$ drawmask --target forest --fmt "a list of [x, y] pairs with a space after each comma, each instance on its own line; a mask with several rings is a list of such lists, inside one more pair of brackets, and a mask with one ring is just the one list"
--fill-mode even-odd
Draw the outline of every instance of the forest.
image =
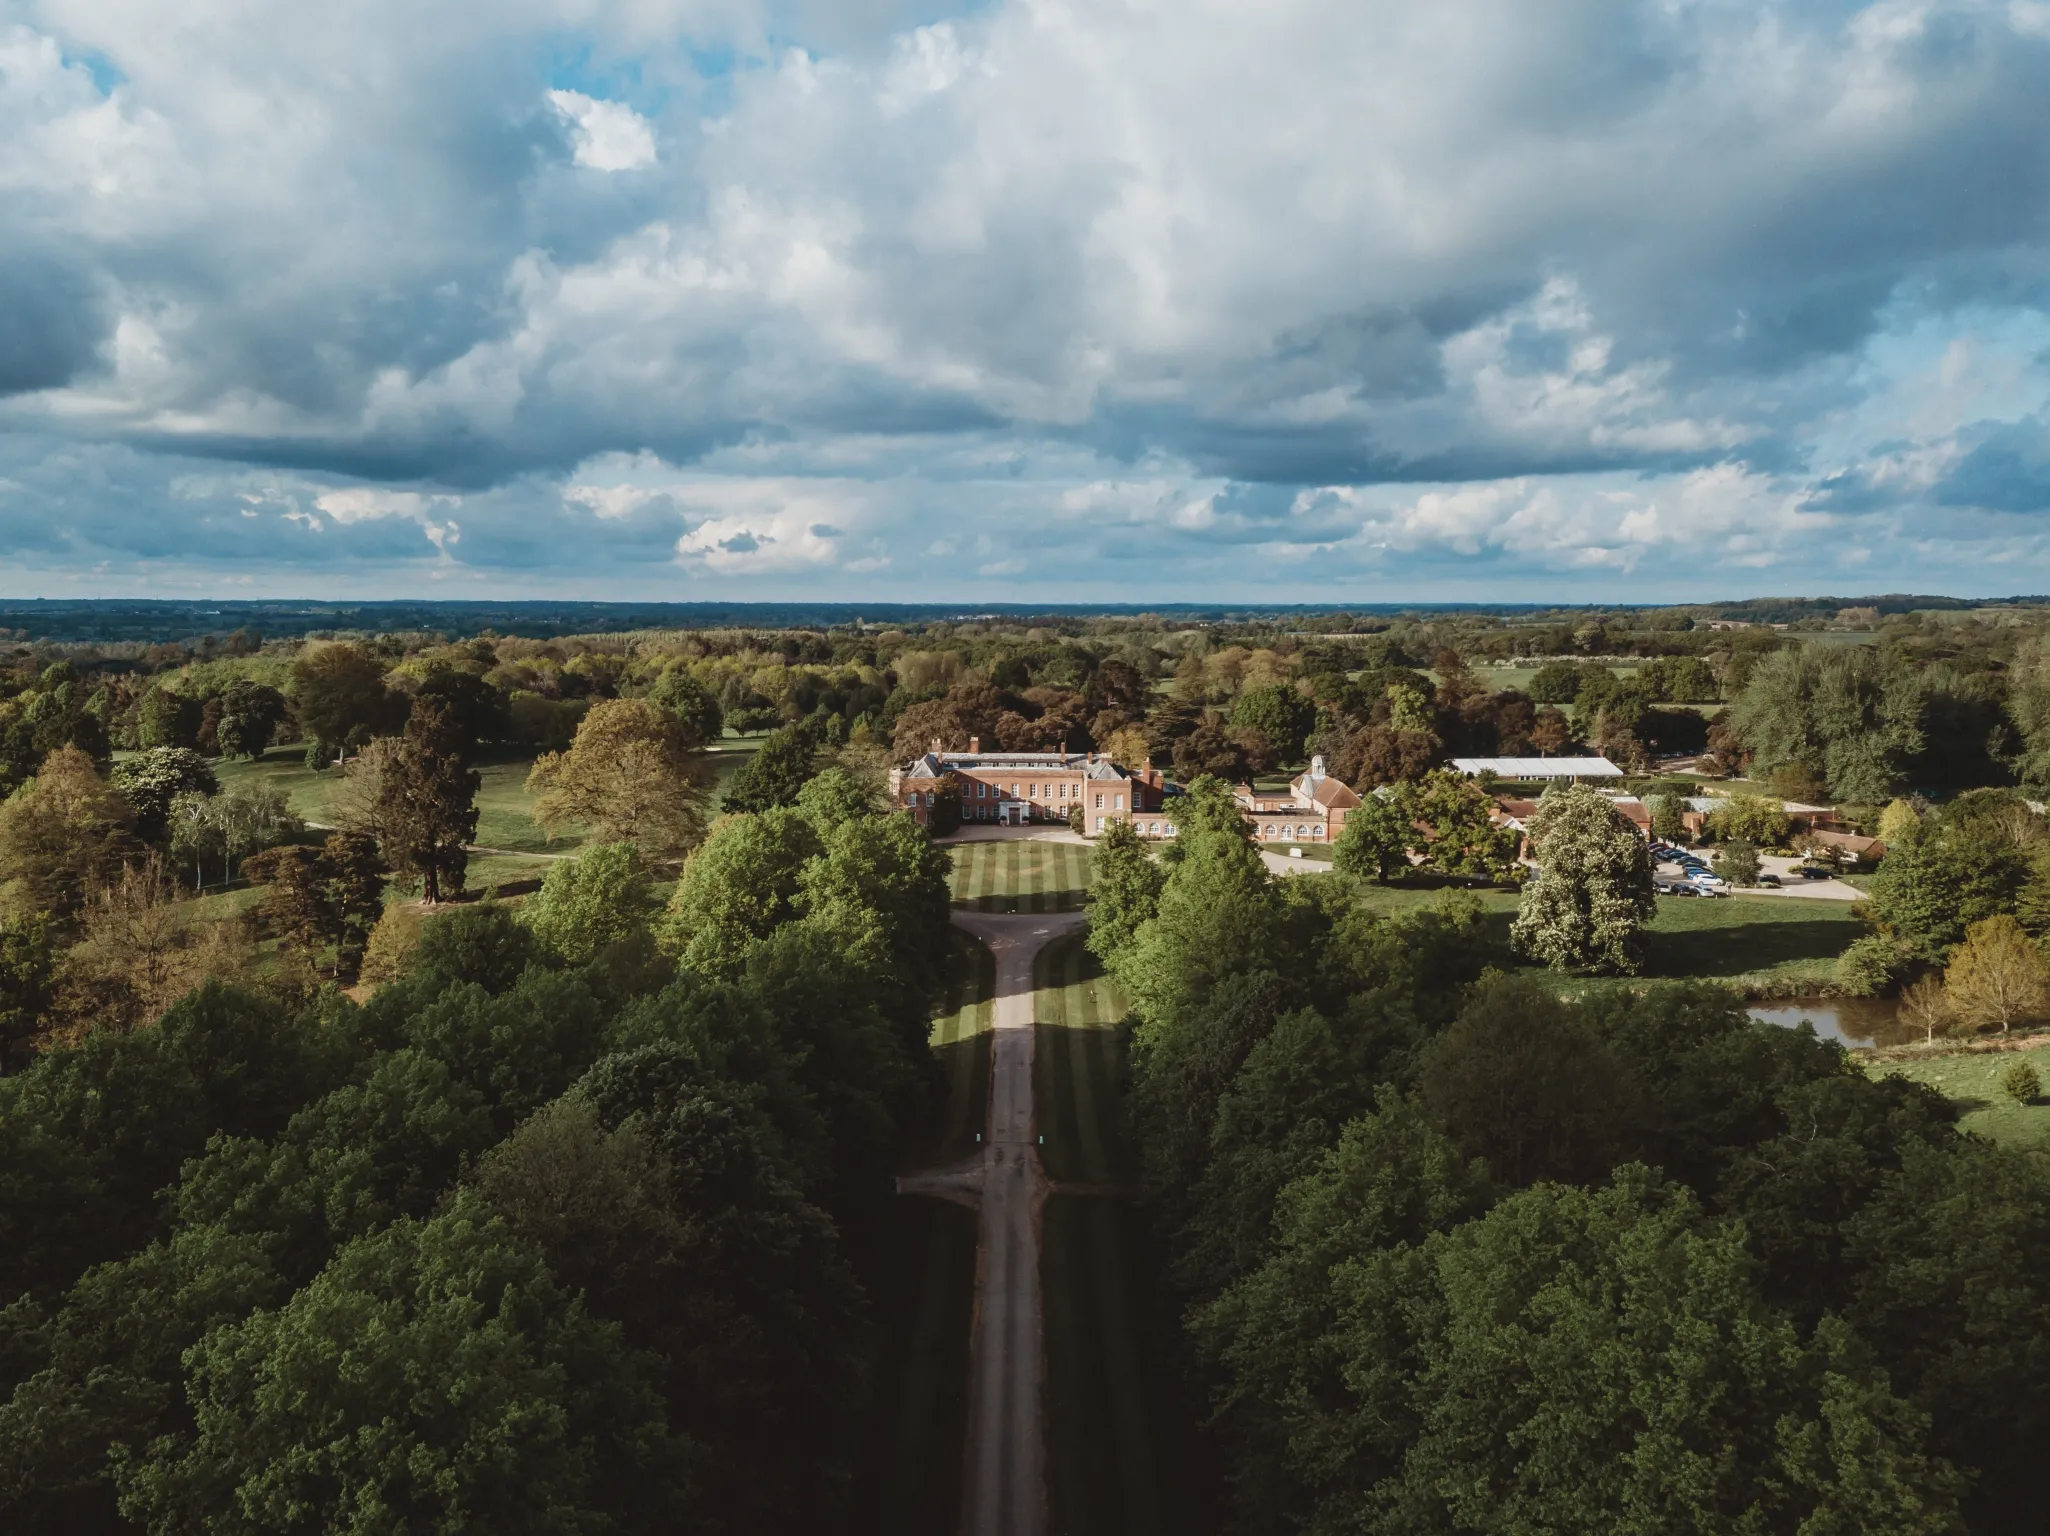
[[[0, 1512], [10, 1529], [100, 1532], [886, 1529], [873, 1464], [908, 1293], [894, 1180], [960, 1128], [961, 1065], [934, 1024], [979, 983], [951, 921], [956, 852], [886, 805], [886, 768], [931, 742], [1099, 752], [1174, 775], [1170, 846], [1111, 831], [1073, 863], [1087, 890], [1036, 891], [1028, 911], [1088, 910], [1087, 951], [1120, 1001], [1113, 1133], [1129, 1148], [1143, 1342], [1195, 1524], [1234, 1532], [1592, 1530], [2019, 1532], [2040, 1529], [2031, 1453], [2050, 1428], [2050, 1175], [2041, 1152], [1960, 1130], [1958, 1102], [1805, 1031], [1756, 1023], [1731, 989], [1699, 978], [1592, 985], [1585, 960], [1533, 971], [1491, 915], [1500, 840], [1441, 769], [1447, 756], [1604, 751], [1649, 793], [1681, 782], [1830, 805], [1889, 836], [1840, 962], [1878, 992], [1949, 974], [1996, 919], [2031, 947], [2050, 931], [2050, 609], [1863, 601], [1802, 609], [1191, 617], [1107, 614], [537, 635], [423, 629], [111, 639], [22, 634], [0, 643]], [[1420, 856], [1278, 877], [1252, 843], [1230, 791], [1316, 757], [1375, 803], [1405, 806]]]

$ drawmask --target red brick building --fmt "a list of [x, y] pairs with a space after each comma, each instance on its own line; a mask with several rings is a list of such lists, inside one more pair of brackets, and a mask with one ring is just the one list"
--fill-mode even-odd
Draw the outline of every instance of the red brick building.
[[934, 796], [949, 779], [960, 789], [963, 822], [1017, 825], [1039, 822], [1068, 822], [1073, 809], [1081, 807], [1087, 833], [1099, 833], [1113, 820], [1141, 818], [1138, 829], [1147, 836], [1169, 836], [1160, 814], [1167, 783], [1158, 769], [1132, 773], [1100, 754], [1056, 752], [981, 752], [979, 739], [971, 739], [967, 753], [946, 752], [936, 740], [928, 751], [906, 767], [891, 770], [888, 786], [892, 803], [924, 824]]
[[1313, 757], [1309, 769], [1293, 781], [1286, 793], [1261, 793], [1241, 784], [1235, 794], [1250, 823], [1250, 834], [1256, 842], [1336, 842], [1349, 812], [1362, 804], [1359, 795], [1341, 781], [1326, 774], [1322, 756]]

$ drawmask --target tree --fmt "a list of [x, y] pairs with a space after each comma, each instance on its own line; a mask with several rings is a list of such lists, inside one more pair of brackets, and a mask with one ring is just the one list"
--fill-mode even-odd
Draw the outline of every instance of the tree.
[[1531, 743], [1541, 756], [1548, 756], [1564, 750], [1573, 740], [1571, 725], [1564, 713], [1556, 708], [1546, 707], [1536, 712], [1530, 735]]
[[1348, 813], [1333, 853], [1333, 868], [1339, 872], [1382, 883], [1409, 869], [1409, 849], [1418, 836], [1400, 790], [1391, 792], [1371, 791], [1362, 796], [1362, 804]]
[[683, 666], [673, 666], [664, 671], [649, 691], [648, 698], [674, 715], [693, 745], [702, 746], [718, 740], [725, 726], [718, 701]]
[[432, 696], [448, 705], [454, 734], [472, 750], [483, 743], [501, 741], [511, 734], [512, 722], [506, 695], [481, 677], [446, 665], [435, 667], [417, 687], [415, 698]]
[[1280, 762], [1298, 761], [1307, 735], [1315, 725], [1315, 706], [1293, 687], [1272, 686], [1246, 689], [1235, 701], [1228, 722], [1233, 728], [1258, 730], [1265, 737]]
[[46, 912], [62, 921], [76, 912], [93, 890], [115, 878], [123, 862], [136, 851], [131, 834], [136, 814], [125, 798], [100, 775], [90, 756], [74, 745], [49, 753], [35, 774], [0, 805], [0, 872], [6, 876], [12, 909], [23, 916]]
[[468, 855], [466, 847], [475, 837], [478, 813], [474, 802], [481, 776], [467, 763], [469, 744], [460, 737], [451, 708], [439, 698], [425, 696], [416, 698], [403, 735], [384, 763], [377, 787], [376, 818], [380, 850], [394, 873], [422, 881], [424, 899], [431, 905], [462, 890]]
[[1938, 1032], [1948, 1033], [1955, 1016], [1941, 978], [1933, 975], [1923, 977], [1903, 988], [1900, 998], [1900, 1016], [1907, 1024], [1924, 1029], [1925, 1043], [1932, 1044]]
[[205, 1528], [231, 1533], [313, 1532], [338, 1508], [380, 1529], [542, 1531], [659, 1528], [682, 1518], [684, 1491], [676, 1479], [690, 1452], [670, 1438], [649, 1363], [623, 1347], [617, 1326], [594, 1318], [554, 1283], [539, 1253], [470, 1201], [428, 1222], [405, 1220], [347, 1245], [313, 1281], [277, 1310], [258, 1310], [207, 1335], [191, 1356], [192, 1430], [154, 1443], [120, 1478], [123, 1510], [156, 1530]]
[[196, 743], [200, 711], [197, 702], [159, 684], [152, 684], [143, 696], [137, 708], [138, 745], [145, 750], [166, 748], [191, 750]]
[[1685, 815], [1688, 807], [1683, 799], [1673, 793], [1652, 796], [1649, 805], [1652, 819], [1650, 829], [1653, 836], [1668, 842], [1679, 842], [1687, 837]]
[[337, 924], [328, 902], [319, 849], [290, 843], [246, 858], [242, 866], [245, 876], [264, 891], [263, 911], [272, 929], [289, 942], [316, 952], [337, 935]]
[[753, 812], [794, 805], [802, 789], [817, 770], [819, 748], [810, 730], [802, 723], [780, 728], [765, 739], [752, 757], [732, 776], [723, 794], [722, 807], [731, 812]]
[[1759, 881], [1760, 865], [1756, 849], [1749, 842], [1739, 838], [1723, 844], [1716, 853], [1713, 866], [1716, 874], [1732, 886], [1755, 887]]
[[1137, 932], [1141, 925], [1155, 914], [1167, 874], [1129, 821], [1121, 819], [1108, 824], [1091, 851], [1092, 876], [1087, 946], [1108, 965]]
[[1119, 766], [1133, 772], [1142, 772], [1151, 766], [1151, 750], [1146, 732], [1138, 725], [1126, 724], [1110, 733], [1102, 745], [1103, 753]]
[[31, 1042], [41, 1028], [52, 1001], [55, 954], [51, 920], [44, 914], [12, 915], [0, 920], [0, 1076], [20, 1069], [29, 1060]]
[[1554, 785], [1546, 790], [1527, 828], [1539, 873], [1525, 886], [1510, 936], [1519, 951], [1556, 969], [1584, 969], [1613, 974], [1633, 974], [1643, 966], [1643, 927], [1655, 912], [1649, 851], [1642, 837], [1605, 797], [1591, 787]]
[[588, 826], [605, 842], [631, 841], [650, 859], [678, 858], [703, 840], [711, 770], [674, 715], [645, 699], [618, 699], [597, 702], [584, 717], [568, 752], [541, 756], [528, 777], [528, 787], [535, 795], [534, 818], [550, 835], [570, 825]]
[[291, 688], [293, 706], [303, 729], [334, 757], [361, 745], [390, 726], [403, 700], [393, 698], [384, 681], [384, 664], [372, 651], [351, 642], [323, 644], [302, 654], [293, 666]]
[[642, 928], [656, 905], [644, 860], [633, 843], [588, 844], [575, 859], [559, 861], [550, 868], [540, 891], [524, 904], [520, 916], [543, 946], [572, 964], [587, 964], [600, 949]]
[[1428, 835], [1423, 847], [1425, 865], [1446, 874], [1501, 880], [1516, 868], [1517, 835], [1494, 824], [1495, 802], [1479, 784], [1452, 770], [1438, 768], [1412, 787], [1406, 804]]
[[799, 913], [803, 867], [823, 849], [821, 831], [797, 810], [786, 808], [745, 816], [722, 817], [702, 846], [686, 862], [659, 928], [664, 949], [680, 955], [685, 968], [708, 975], [732, 974], [755, 943]]
[[1790, 822], [1781, 804], [1773, 799], [1749, 794], [1731, 796], [1710, 813], [1709, 826], [1719, 839], [1741, 839], [1766, 848], [1783, 846], [1788, 836]]
[[384, 866], [373, 839], [360, 833], [336, 832], [320, 848], [291, 844], [274, 848], [245, 860], [242, 869], [252, 883], [265, 888], [264, 914], [279, 934], [304, 949], [314, 953], [330, 945], [335, 946], [334, 974], [352, 968], [382, 914]]
[[1889, 850], [1909, 844], [1919, 835], [1921, 816], [1911, 801], [1896, 798], [1887, 804], [1880, 815], [1877, 835]]
[[136, 810], [135, 833], [146, 842], [161, 843], [168, 834], [172, 801], [180, 794], [195, 793], [207, 797], [217, 792], [220, 786], [213, 768], [198, 752], [187, 747], [156, 746], [115, 765], [109, 777]]
[[1973, 923], [2013, 911], [2030, 875], [2029, 857], [2003, 832], [1960, 815], [1963, 803], [1925, 819], [1918, 834], [1899, 848], [1891, 847], [1869, 887], [1869, 915], [1875, 926], [1926, 960], [1941, 961]]
[[1958, 1019], [1974, 1028], [1997, 1025], [2005, 1035], [2015, 1022], [2043, 1017], [2050, 1008], [2050, 978], [2040, 952], [2012, 916], [2001, 914], [1973, 923], [1949, 961], [1944, 980], [1944, 992]]
[[215, 728], [216, 741], [223, 756], [257, 758], [268, 747], [279, 724], [289, 712], [284, 695], [274, 688], [246, 679], [237, 679], [220, 696], [220, 711]]
[[2040, 1096], [2042, 1091], [2041, 1077], [2034, 1063], [2024, 1059], [2018, 1059], [2008, 1064], [2000, 1074], [1999, 1085], [2003, 1094], [2018, 1105], [2029, 1105]]

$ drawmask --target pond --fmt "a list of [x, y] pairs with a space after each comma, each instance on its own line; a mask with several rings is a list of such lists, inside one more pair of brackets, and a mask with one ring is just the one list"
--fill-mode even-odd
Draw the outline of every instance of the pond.
[[1753, 1018], [1784, 1027], [1796, 1027], [1804, 1020], [1811, 1022], [1818, 1036], [1839, 1041], [1849, 1047], [1888, 1046], [1909, 1043], [1923, 1038], [1921, 1029], [1901, 1019], [1896, 1000], [1837, 997], [1818, 997], [1756, 1004], [1747, 1009]]

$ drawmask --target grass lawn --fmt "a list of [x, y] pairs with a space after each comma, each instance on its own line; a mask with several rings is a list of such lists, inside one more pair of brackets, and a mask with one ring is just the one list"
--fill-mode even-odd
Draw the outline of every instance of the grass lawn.
[[[857, 1461], [854, 1529], [877, 1536], [949, 1536], [957, 1529], [976, 1260], [977, 1217], [967, 1208], [931, 1198], [902, 1198], [892, 1201], [878, 1250], [885, 1268], [871, 1286], [882, 1338], [869, 1450]], [[981, 943], [956, 930], [954, 974], [929, 1036], [945, 1072], [948, 1096], [931, 1140], [910, 1161], [923, 1167], [968, 1157], [985, 1121], [995, 972], [994, 956]]]
[[952, 932], [956, 958], [955, 972], [940, 1013], [933, 1022], [929, 1038], [948, 1080], [948, 1096], [934, 1142], [918, 1161], [929, 1164], [945, 1163], [971, 1154], [986, 1119], [995, 977], [995, 958], [983, 944], [957, 929]]
[[[1739, 895], [1726, 899], [1660, 898], [1650, 928], [1650, 957], [1646, 976], [1661, 979], [1715, 979], [1752, 994], [1788, 996], [1825, 989], [1834, 981], [1835, 958], [1864, 931], [1850, 902]], [[1362, 900], [1375, 909], [1393, 911], [1433, 905], [1443, 897], [1442, 888], [1418, 886], [1365, 887]], [[1505, 946], [1519, 899], [1515, 892], [1476, 891], [1495, 937]], [[1579, 986], [1579, 978], [1561, 977], [1562, 982]]]
[[2027, 1105], [2015, 1103], [1999, 1090], [1999, 1074], [2014, 1060], [2030, 1060], [2044, 1080], [2050, 1083], [2050, 1042], [2021, 1052], [1979, 1052], [1866, 1062], [1866, 1071], [1875, 1078], [1898, 1074], [1935, 1088], [1960, 1107], [1960, 1129], [2015, 1146], [2050, 1147], [2050, 1098], [2039, 1097]]
[[[1161, 1367], [1175, 1320], [1159, 1313], [1143, 1217], [1130, 1199], [1113, 1194], [1061, 1193], [1058, 1187], [1044, 1208], [1042, 1266], [1046, 1336], [1049, 1480], [1054, 1530], [1065, 1533], [1148, 1533], [1188, 1529], [1194, 1522], [1178, 1507], [1187, 1479], [1162, 1475], [1177, 1462], [1187, 1428], [1170, 1408], [1178, 1400]], [[1129, 1183], [1136, 1160], [1121, 1130], [1122, 1043], [1116, 1027], [1126, 1003], [1075, 934], [1048, 944], [1035, 965], [1035, 1095], [1048, 1175], [1068, 1187]]]
[[1078, 911], [1085, 903], [1091, 868], [1091, 849], [1080, 844], [1029, 839], [1012, 839], [950, 844], [954, 870], [950, 878], [955, 904], [972, 910], [997, 913]]
[[950, 1536], [958, 1529], [977, 1237], [977, 1216], [965, 1207], [934, 1199], [899, 1199], [890, 1206], [883, 1246], [888, 1268], [871, 1287], [882, 1338], [867, 1453], [857, 1458], [853, 1530], [878, 1536]]

